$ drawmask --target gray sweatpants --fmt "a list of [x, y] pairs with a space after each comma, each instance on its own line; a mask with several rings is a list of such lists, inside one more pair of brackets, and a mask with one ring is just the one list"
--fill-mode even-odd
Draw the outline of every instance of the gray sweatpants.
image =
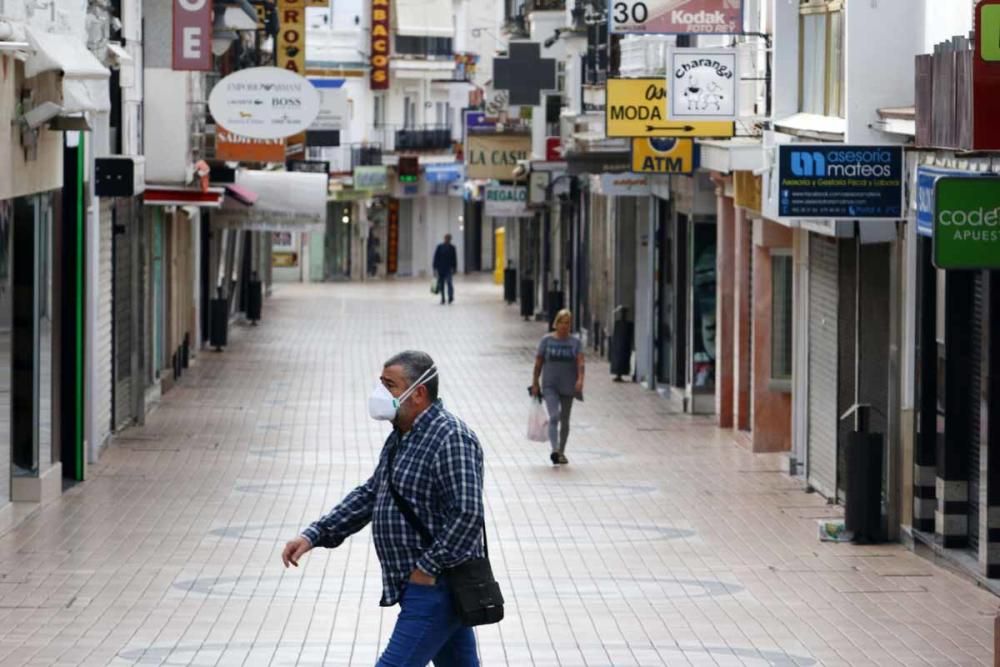
[[574, 396], [562, 396], [554, 389], [545, 389], [542, 393], [549, 417], [549, 439], [553, 452], [564, 454], [569, 434], [570, 417], [574, 400]]

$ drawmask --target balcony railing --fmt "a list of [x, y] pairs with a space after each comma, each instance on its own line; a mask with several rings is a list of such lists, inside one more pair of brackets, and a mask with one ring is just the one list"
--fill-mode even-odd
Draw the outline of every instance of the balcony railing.
[[394, 148], [396, 152], [413, 151], [444, 151], [452, 148], [452, 131], [450, 126], [438, 126], [434, 125], [415, 128], [404, 128], [395, 131], [395, 144]]
[[378, 166], [382, 164], [383, 146], [378, 143], [369, 143], [367, 144], [356, 144], [351, 146], [351, 171], [360, 166]]
[[395, 40], [395, 48], [393, 55], [399, 57], [434, 59], [454, 59], [454, 53], [453, 41], [451, 38], [396, 35]]

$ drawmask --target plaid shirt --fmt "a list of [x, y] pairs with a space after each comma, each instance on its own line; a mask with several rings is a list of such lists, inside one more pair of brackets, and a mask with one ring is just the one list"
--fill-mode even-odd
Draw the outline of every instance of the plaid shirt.
[[[420, 415], [408, 433], [393, 432], [386, 441], [373, 477], [353, 491], [328, 514], [305, 529], [302, 534], [315, 547], [333, 548], [371, 522], [376, 551], [382, 567], [383, 589], [381, 606], [392, 606], [398, 602], [411, 573], [416, 567], [433, 577], [472, 558], [483, 557], [482, 532], [484, 517], [483, 490], [483, 456], [477, 437], [467, 425], [444, 409], [441, 401], [437, 401]], [[399, 447], [394, 459], [392, 480], [396, 489], [411, 505], [434, 539], [428, 548], [423, 547], [420, 535], [409, 524], [394, 502], [387, 483], [388, 455], [397, 442]]]

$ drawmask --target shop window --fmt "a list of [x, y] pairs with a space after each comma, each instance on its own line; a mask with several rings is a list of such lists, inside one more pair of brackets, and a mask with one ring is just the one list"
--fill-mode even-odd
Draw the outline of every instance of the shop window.
[[793, 258], [789, 249], [772, 249], [771, 254], [772, 276], [771, 368], [769, 387], [772, 391], [790, 392], [792, 375], [793, 333]]
[[800, 112], [829, 116], [844, 117], [844, 0], [800, 0], [800, 99], [799, 108]]

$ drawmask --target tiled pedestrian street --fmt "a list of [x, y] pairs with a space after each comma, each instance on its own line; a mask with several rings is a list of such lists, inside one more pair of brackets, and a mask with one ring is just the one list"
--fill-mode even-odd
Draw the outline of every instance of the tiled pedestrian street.
[[895, 544], [867, 547], [818, 542], [816, 521], [839, 513], [786, 474], [780, 457], [753, 456], [710, 419], [678, 415], [669, 401], [637, 385], [613, 383], [605, 361], [589, 358], [585, 402], [575, 407], [566, 467], [553, 468], [545, 445], [524, 439], [531, 363], [544, 324], [523, 322], [490, 282], [458, 281], [456, 304], [440, 307], [423, 282], [276, 286], [259, 326], [236, 325], [224, 353], [205, 351], [141, 426], [121, 432], [83, 482], [0, 537], [0, 665], [373, 665], [384, 646], [399, 608], [379, 609], [380, 573], [368, 529], [333, 551], [313, 550], [298, 570], [281, 567], [282, 545], [371, 473], [387, 429], [367, 416], [366, 400], [384, 359], [405, 348], [430, 351], [441, 368], [444, 403], [476, 429], [485, 447], [487, 515], [492, 561], [508, 602], [505, 622], [477, 631], [484, 666], [819, 665], [976, 665], [990, 662], [997, 598]]

